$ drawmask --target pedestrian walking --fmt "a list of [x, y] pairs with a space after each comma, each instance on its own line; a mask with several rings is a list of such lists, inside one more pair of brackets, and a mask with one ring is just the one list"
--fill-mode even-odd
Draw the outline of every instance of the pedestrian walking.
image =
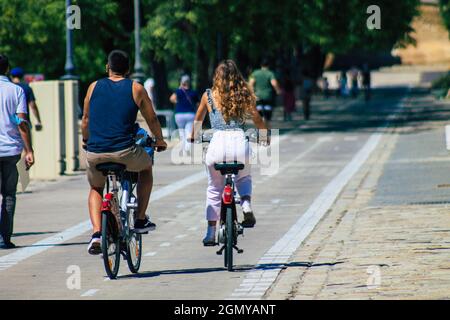
[[187, 155], [190, 151], [191, 143], [187, 141], [187, 136], [191, 133], [196, 112], [199, 101], [198, 93], [191, 89], [190, 81], [190, 77], [187, 75], [182, 75], [179, 88], [170, 96], [170, 101], [175, 104], [175, 121], [179, 130], [180, 138], [183, 148], [183, 153]]
[[31, 87], [23, 80], [24, 74], [24, 70], [19, 67], [15, 67], [10, 72], [12, 82], [20, 86], [24, 91], [26, 100], [27, 108], [28, 106], [27, 112], [28, 120], [31, 125], [30, 109], [38, 122], [34, 126], [37, 132], [42, 130], [42, 123], [38, 107], [36, 103], [36, 99], [33, 91]]
[[307, 75], [303, 75], [302, 94], [302, 99], [303, 107], [304, 119], [309, 121], [310, 117], [310, 103], [314, 85], [313, 83], [313, 79]]
[[362, 83], [364, 91], [365, 96], [365, 100], [366, 102], [370, 100], [371, 92], [371, 72], [368, 64], [366, 63], [364, 63], [364, 64], [361, 71]]
[[265, 120], [267, 125], [271, 121], [272, 117], [273, 109], [275, 105], [275, 93], [280, 95], [282, 91], [277, 80], [276, 79], [274, 74], [269, 68], [269, 63], [267, 59], [263, 59], [261, 64], [261, 68], [253, 72], [250, 76], [250, 81], [249, 83], [255, 94], [257, 99], [257, 109], [261, 116]]
[[348, 84], [347, 86], [348, 81], [347, 74], [345, 70], [342, 70], [338, 79], [339, 83], [339, 92], [341, 97], [346, 97], [349, 95]]
[[323, 77], [321, 82], [322, 90], [323, 95], [325, 99], [328, 99], [330, 95], [329, 82], [327, 77]]
[[359, 71], [357, 67], [355, 66], [354, 66], [350, 69], [349, 73], [350, 77], [351, 88], [350, 90], [352, 98], [356, 98], [357, 97], [359, 92], [358, 83], [358, 79]]
[[149, 97], [152, 102], [153, 109], [156, 111], [156, 103], [154, 97], [155, 97], [154, 92], [154, 88], [155, 82], [153, 78], [148, 78], [144, 83], [144, 87]]
[[292, 114], [296, 109], [295, 88], [294, 84], [290, 76], [291, 75], [287, 75], [284, 81], [283, 86], [283, 93], [284, 115], [284, 121], [291, 121], [292, 119]]
[[21, 157], [23, 149], [25, 149], [25, 163], [28, 170], [34, 164], [34, 156], [31, 144], [30, 134], [25, 92], [21, 87], [11, 82], [6, 75], [9, 70], [9, 61], [6, 56], [0, 54], [0, 173], [2, 202], [1, 207], [0, 232], [3, 242], [2, 248], [10, 249], [16, 246], [10, 241], [13, 234], [13, 225], [16, 203], [16, 192], [18, 180], [18, 171], [16, 166]]

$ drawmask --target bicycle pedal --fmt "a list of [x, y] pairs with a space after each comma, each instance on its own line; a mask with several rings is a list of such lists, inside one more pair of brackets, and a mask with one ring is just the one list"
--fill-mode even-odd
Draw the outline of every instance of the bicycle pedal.
[[218, 255], [222, 255], [222, 250], [221, 252], [220, 250], [215, 253]]

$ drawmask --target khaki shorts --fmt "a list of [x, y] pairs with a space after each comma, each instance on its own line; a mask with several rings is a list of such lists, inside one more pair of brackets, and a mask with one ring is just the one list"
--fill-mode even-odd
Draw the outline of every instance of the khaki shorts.
[[103, 188], [105, 184], [106, 178], [101, 172], [96, 169], [96, 165], [107, 162], [112, 162], [126, 165], [127, 170], [133, 172], [139, 172], [151, 167], [152, 162], [150, 157], [142, 147], [138, 146], [133, 146], [130, 148], [110, 153], [99, 153], [87, 152], [86, 155], [88, 181], [92, 187]]

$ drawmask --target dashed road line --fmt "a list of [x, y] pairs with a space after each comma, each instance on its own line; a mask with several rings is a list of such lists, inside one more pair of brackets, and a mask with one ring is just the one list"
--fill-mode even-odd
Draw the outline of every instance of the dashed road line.
[[160, 246], [161, 247], [167, 247], [171, 246], [171, 243], [169, 242], [163, 242], [165, 243], [161, 243]]
[[91, 297], [95, 295], [99, 290], [100, 289], [91, 289], [87, 291], [82, 294], [81, 293], [81, 297]]

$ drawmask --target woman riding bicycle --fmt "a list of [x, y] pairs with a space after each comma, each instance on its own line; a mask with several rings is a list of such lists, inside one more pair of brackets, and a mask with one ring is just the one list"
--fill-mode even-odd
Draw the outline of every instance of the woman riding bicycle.
[[209, 114], [211, 126], [214, 131], [205, 159], [208, 175], [207, 199], [206, 208], [206, 216], [208, 223], [207, 232], [202, 244], [206, 246], [212, 246], [216, 243], [215, 238], [217, 222], [220, 218], [221, 198], [224, 186], [224, 179], [220, 172], [214, 169], [214, 164], [217, 163], [237, 161], [245, 164], [245, 168], [237, 175], [235, 181], [238, 192], [241, 198], [241, 204], [244, 216], [241, 226], [249, 228], [254, 226], [256, 222], [251, 205], [252, 181], [250, 170], [249, 158], [250, 152], [243, 128], [246, 119], [251, 117], [257, 129], [268, 129], [256, 108], [256, 98], [253, 92], [232, 60], [227, 60], [220, 63], [215, 71], [212, 90], [208, 89], [203, 95], [195, 117], [191, 138], [192, 142], [199, 134], [207, 112]]

